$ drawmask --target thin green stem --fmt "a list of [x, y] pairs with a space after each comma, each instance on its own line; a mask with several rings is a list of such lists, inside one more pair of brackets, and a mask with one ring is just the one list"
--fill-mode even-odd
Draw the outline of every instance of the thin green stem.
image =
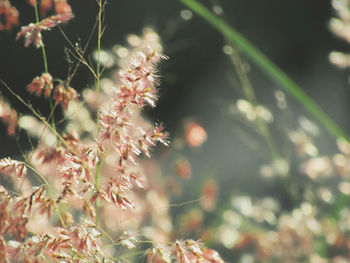
[[229, 41], [236, 46], [243, 52], [259, 67], [266, 72], [269, 77], [284, 88], [300, 102], [327, 130], [332, 135], [338, 138], [343, 138], [349, 141], [348, 135], [317, 105], [311, 97], [310, 97], [294, 82], [279, 68], [244, 37], [222, 19], [214, 14], [196, 0], [179, 0], [185, 5], [204, 19], [215, 28]]
[[[45, 73], [48, 73], [48, 66], [46, 53], [44, 44], [42, 42], [41, 47], [41, 48], [43, 59]], [[40, 22], [38, 10], [37, 5], [37, 3], [35, 3], [34, 7], [36, 23], [39, 23]]]
[[[99, 135], [99, 109], [100, 91], [100, 87], [101, 67], [101, 63], [100, 59], [101, 51], [102, 27], [102, 17], [104, 6], [104, 4], [102, 0], [98, 0], [99, 11], [98, 12], [98, 25], [97, 50], [97, 64], [95, 80], [96, 89], [97, 97], [97, 110], [96, 115], [97, 115], [96, 119], [97, 125], [97, 135]], [[95, 185], [96, 191], [99, 187], [99, 177], [103, 167], [104, 163], [105, 160], [108, 154], [109, 153], [106, 153], [102, 161], [98, 167], [97, 166], [95, 181]], [[96, 198], [95, 202], [96, 222], [96, 226], [98, 226], [98, 201]]]
[[[96, 85], [97, 101], [97, 105], [99, 105], [100, 93], [100, 87], [101, 67], [101, 63], [100, 59], [101, 53], [101, 49], [102, 29], [102, 15], [104, 2], [103, 4], [102, 0], [99, 0], [98, 5], [99, 5], [98, 20], [98, 30], [97, 49], [97, 63], [96, 76], [97, 74], [96, 81]], [[98, 106], [97, 108], [97, 132], [99, 135], [99, 129], [98, 127], [99, 123], [99, 119]]]
[[[45, 44], [44, 46], [43, 40], [41, 44], [42, 58], [43, 56], [44, 69], [45, 73], [48, 73], [48, 66], [47, 57], [45, 49]], [[54, 112], [54, 110], [52, 100], [50, 96], [49, 99], [49, 103], [51, 112], [50, 115], [52, 115], [52, 119], [51, 124], [53, 129], [56, 130], [56, 129], [53, 112]], [[37, 4], [36, 1], [34, 5], [35, 15], [36, 23], [38, 23], [40, 22], [38, 10]]]
[[[95, 188], [97, 192], [99, 185], [99, 178], [101, 174], [104, 164], [108, 155], [110, 151], [110, 146], [105, 153], [101, 161], [97, 167], [96, 169], [95, 184]], [[98, 225], [98, 220], [99, 222], [98, 215], [98, 205], [97, 198], [94, 204], [95, 205], [96, 219], [96, 225]]]

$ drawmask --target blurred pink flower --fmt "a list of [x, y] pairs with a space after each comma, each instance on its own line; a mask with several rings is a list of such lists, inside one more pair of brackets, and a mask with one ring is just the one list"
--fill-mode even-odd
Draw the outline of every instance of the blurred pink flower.
[[192, 121], [186, 125], [185, 132], [185, 137], [187, 142], [190, 147], [200, 147], [207, 139], [207, 134], [203, 127], [198, 124], [198, 123]]

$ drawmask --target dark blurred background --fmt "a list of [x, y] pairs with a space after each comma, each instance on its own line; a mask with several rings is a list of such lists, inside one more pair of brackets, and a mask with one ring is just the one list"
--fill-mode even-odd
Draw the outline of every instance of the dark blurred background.
[[[186, 7], [176, 0], [109, 0], [106, 11], [105, 24], [107, 25], [102, 44], [103, 48], [110, 49], [116, 44], [124, 44], [126, 35], [131, 33], [140, 34], [145, 26], [153, 27], [160, 35], [164, 44], [164, 52], [171, 58], [163, 63], [160, 72], [162, 76], [159, 101], [156, 109], [148, 110], [148, 114], [152, 119], [162, 121], [173, 138], [182, 134], [184, 118], [192, 118], [199, 122], [208, 132], [208, 142], [197, 152], [187, 152], [193, 167], [193, 173], [219, 176], [228, 181], [229, 185], [233, 184], [229, 175], [241, 173], [234, 184], [243, 188], [252, 188], [244, 175], [256, 172], [257, 167], [250, 164], [262, 161], [255, 155], [239, 139], [234, 137], [222, 109], [239, 99], [240, 94], [233, 89], [230, 77], [234, 72], [227, 55], [223, 54], [224, 38], [200, 18], [193, 14], [192, 19], [184, 20], [180, 14]], [[255, 0], [223, 0], [219, 1], [202, 1], [210, 8], [215, 5], [223, 7], [223, 17], [290, 76], [297, 83], [346, 131], [350, 133], [350, 123], [348, 122], [349, 98], [348, 72], [340, 70], [329, 63], [328, 58], [329, 52], [333, 50], [345, 51], [349, 49], [348, 44], [334, 36], [328, 29], [329, 18], [334, 14], [329, 0], [271, 0], [267, 1]], [[14, 41], [19, 27], [10, 32], [0, 32], [0, 76], [14, 91], [31, 100], [32, 104], [43, 113], [49, 111], [46, 102], [29, 95], [26, 90], [26, 85], [43, 71], [41, 51], [31, 47], [25, 48], [22, 40]], [[92, 0], [70, 1], [75, 17], [70, 23], [62, 27], [72, 41], [85, 43], [95, 22], [97, 9], [96, 1]], [[49, 71], [54, 77], [64, 79], [67, 74], [67, 64], [63, 47], [68, 46], [58, 30], [55, 29], [43, 35], [48, 57]], [[273, 104], [273, 91], [281, 88], [268, 79], [261, 70], [251, 65], [249, 76], [260, 102], [267, 105]], [[14, 139], [7, 139], [5, 127], [1, 126], [0, 157], [18, 154]], [[34, 13], [31, 7], [24, 1], [12, 1], [20, 12], [20, 24], [25, 25], [33, 21]], [[78, 90], [84, 89], [94, 81], [86, 68], [81, 67], [71, 86]], [[27, 110], [1, 86], [1, 92], [19, 112], [28, 114]], [[324, 152], [335, 150], [334, 142], [326, 133], [319, 139]], [[299, 103], [288, 97], [290, 110], [297, 116], [305, 113]], [[90, 53], [96, 48], [96, 33], [89, 48]]]

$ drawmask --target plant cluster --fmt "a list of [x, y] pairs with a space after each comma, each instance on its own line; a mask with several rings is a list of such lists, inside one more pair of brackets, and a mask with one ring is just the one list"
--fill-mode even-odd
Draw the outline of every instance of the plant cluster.
[[[4, 99], [0, 99], [0, 118], [8, 127], [8, 135], [14, 135], [26, 132], [33, 141], [33, 149], [23, 154], [22, 161], [7, 157], [0, 160], [0, 172], [4, 177], [4, 185], [0, 185], [0, 262], [118, 262], [135, 260], [138, 254], [145, 255], [149, 262], [223, 262], [218, 253], [205, 247], [202, 242], [191, 239], [172, 241], [172, 225], [168, 211], [168, 198], [151, 174], [145, 174], [142, 164], [146, 162], [142, 156], [150, 158], [152, 149], [159, 143], [168, 146], [168, 135], [161, 124], [152, 124], [141, 115], [145, 106], [155, 107], [158, 96], [157, 91], [158, 82], [157, 66], [164, 58], [158, 34], [147, 28], [142, 37], [133, 36], [133, 40], [118, 61], [121, 67], [111, 83], [102, 79], [101, 44], [103, 29], [103, 18], [106, 2], [101, 0], [97, 1], [97, 56], [95, 65], [86, 59], [84, 50], [72, 47], [71, 55], [77, 58], [76, 68], [82, 64], [88, 68], [95, 79], [95, 87], [84, 90], [81, 96], [70, 84], [76, 70], [64, 80], [58, 80], [49, 73], [43, 35], [46, 31], [56, 28], [66, 37], [60, 25], [69, 22], [73, 17], [72, 8], [66, 0], [31, 0], [27, 2], [34, 8], [35, 22], [21, 28], [16, 39], [24, 38], [24, 47], [34, 46], [42, 51], [44, 70], [40, 76], [36, 76], [27, 86], [29, 93], [39, 97], [43, 96], [50, 104], [51, 111], [48, 117], [44, 117], [31, 105], [27, 103], [4, 83], [4, 87], [21, 101], [34, 115], [19, 115]], [[9, 0], [0, 0], [0, 14], [3, 18], [0, 29], [11, 30], [18, 22], [19, 13]], [[65, 116], [63, 120], [55, 122], [55, 111], [61, 106]], [[45, 17], [47, 13], [54, 11], [53, 15]], [[125, 248], [135, 250], [131, 254]]]

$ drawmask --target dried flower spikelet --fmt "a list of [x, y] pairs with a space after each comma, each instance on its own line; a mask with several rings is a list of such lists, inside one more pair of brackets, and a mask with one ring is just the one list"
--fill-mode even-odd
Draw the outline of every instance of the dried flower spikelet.
[[63, 106], [64, 110], [67, 110], [70, 101], [78, 101], [78, 97], [79, 95], [77, 91], [71, 87], [66, 87], [62, 84], [58, 84], [55, 88], [53, 98], [56, 102], [61, 104]]
[[57, 262], [58, 259], [61, 262], [75, 262], [78, 257], [80, 262], [96, 262], [100, 263], [105, 262], [111, 262], [104, 255], [99, 243], [100, 234], [94, 225], [83, 221], [82, 224], [72, 227], [62, 228], [58, 227], [49, 234], [35, 235], [21, 242], [11, 241], [7, 243], [7, 255], [10, 262], [26, 262], [30, 263], [39, 262]]
[[7, 132], [9, 135], [13, 135], [15, 132], [18, 125], [18, 115], [16, 111], [10, 107], [10, 105], [0, 97], [0, 119], [6, 126], [7, 124]]
[[65, 14], [60, 14], [52, 16], [49, 17], [42, 20], [38, 23], [30, 23], [29, 25], [21, 27], [21, 31], [18, 33], [16, 38], [17, 40], [22, 37], [26, 38], [25, 39], [25, 47], [27, 47], [31, 44], [32, 44], [37, 48], [41, 47], [43, 45], [41, 32], [44, 31], [48, 31], [59, 24], [68, 22], [73, 16], [72, 13], [63, 13]]
[[48, 73], [44, 73], [39, 77], [35, 77], [32, 82], [28, 85], [28, 89], [30, 93], [34, 93], [37, 95], [35, 96], [40, 96], [44, 90], [44, 95], [46, 98], [50, 96], [53, 88], [52, 76]]
[[167, 246], [163, 244], [156, 244], [149, 249], [147, 253], [147, 259], [149, 263], [171, 263], [172, 261], [172, 257], [173, 249], [171, 246]]
[[18, 18], [19, 14], [17, 9], [11, 5], [10, 1], [8, 0], [4, 0], [0, 1], [0, 18], [4, 17], [2, 18], [4, 19], [0, 19], [0, 31], [3, 30], [11, 30], [13, 26], [18, 24]]
[[5, 158], [0, 160], [0, 173], [1, 173], [5, 175], [14, 175], [19, 179], [25, 177], [27, 173], [27, 170], [25, 164], [22, 162], [17, 161], [9, 158]]

